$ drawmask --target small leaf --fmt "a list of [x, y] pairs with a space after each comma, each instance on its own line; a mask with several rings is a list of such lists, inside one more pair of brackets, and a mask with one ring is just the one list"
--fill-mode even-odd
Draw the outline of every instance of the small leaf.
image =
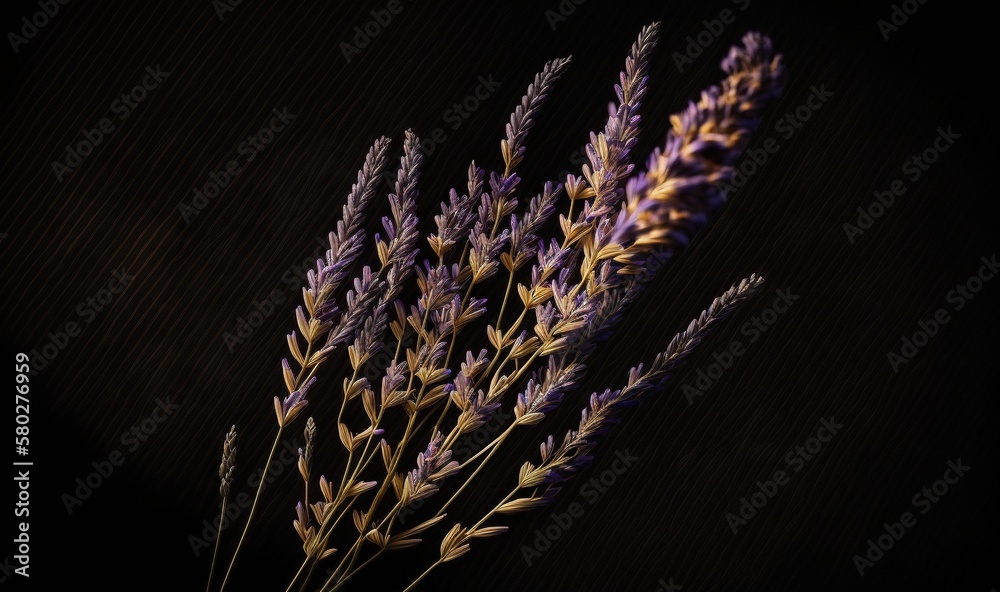
[[274, 406], [277, 419], [279, 427], [284, 425], [285, 420], [282, 406], [281, 401], [276, 395], [274, 398]]
[[284, 359], [282, 365], [282, 372], [285, 383], [289, 393], [296, 391], [296, 378], [289, 365], [286, 358]]
[[305, 366], [305, 359], [297, 341], [296, 333], [294, 331], [287, 335], [287, 339], [290, 352], [295, 359], [301, 366]]
[[387, 265], [389, 257], [389, 252], [388, 245], [383, 241], [378, 241], [376, 244], [378, 257], [383, 267]]
[[422, 539], [407, 539], [396, 537], [392, 537], [385, 550], [396, 550], [403, 549], [414, 546], [422, 542]]
[[312, 332], [311, 334], [309, 323], [301, 306], [298, 306], [295, 311], [296, 320], [300, 331], [307, 342], [312, 342]]
[[403, 497], [405, 485], [405, 476], [401, 473], [397, 473], [393, 476], [392, 483], [394, 492], [397, 498], [401, 500]]
[[504, 526], [495, 526], [493, 527], [484, 527], [469, 533], [469, 538], [487, 538], [506, 533], [508, 531], [508, 527]]
[[432, 518], [412, 528], [397, 535], [399, 537], [407, 538], [422, 532], [433, 526], [445, 518], [447, 514], [442, 514]]
[[345, 447], [349, 451], [353, 450], [352, 444], [353, 440], [353, 437], [347, 425], [343, 423], [339, 423], [338, 428], [340, 440]]
[[377, 413], [374, 392], [370, 389], [364, 389], [362, 392], [362, 401], [366, 414], [371, 422], [374, 423], [377, 418]]
[[517, 513], [526, 511], [545, 505], [546, 501], [542, 498], [519, 498], [503, 504], [495, 511], [502, 514], [507, 513]]
[[392, 456], [391, 447], [386, 441], [385, 439], [382, 439], [380, 443], [381, 452], [384, 465], [387, 471], [390, 469]]
[[359, 533], [363, 533], [365, 528], [366, 518], [366, 514], [355, 509], [352, 513], [353, 522], [355, 526]]
[[487, 325], [487, 333], [488, 339], [491, 345], [498, 351], [502, 349], [503, 345], [503, 334], [501, 330], [497, 330], [491, 325]]

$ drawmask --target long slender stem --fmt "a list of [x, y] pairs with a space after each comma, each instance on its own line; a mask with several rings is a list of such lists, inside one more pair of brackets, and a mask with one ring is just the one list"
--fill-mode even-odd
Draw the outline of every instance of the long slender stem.
[[434, 569], [440, 565], [443, 562], [439, 559], [433, 564], [429, 567], [408, 586], [403, 592], [412, 592], [419, 583]]
[[223, 523], [225, 519], [225, 513], [228, 497], [223, 497], [221, 507], [219, 525], [213, 552], [208, 581], [206, 585], [206, 592], [209, 592], [215, 569], [216, 561], [220, 544], [221, 535], [223, 530]]
[[486, 465], [500, 447], [503, 442], [511, 432], [517, 425], [518, 425], [515, 420], [490, 446], [490, 451], [486, 457], [445, 504], [443, 504], [434, 517], [440, 516], [457, 498], [471, 483], [474, 479]]
[[[262, 478], [256, 492], [253, 503], [250, 510], [246, 524], [240, 538], [235, 552], [231, 560], [219, 592], [223, 592], [229, 580], [235, 562], [244, 542], [256, 510], [262, 491], [267, 480]], [[280, 425], [276, 436], [267, 460], [264, 469], [266, 475], [274, 458], [284, 427]]]
[[497, 510], [511, 499], [521, 488], [520, 486], [516, 487], [500, 502], [482, 518], [469, 530], [473, 531], [479, 529], [487, 520], [493, 516]]
[[[474, 531], [480, 528], [501, 506], [509, 501], [521, 488], [518, 486], [512, 490], [509, 494], [479, 521], [468, 530]], [[444, 562], [440, 557], [409, 585], [403, 592], [412, 592], [420, 582], [436, 568]]]
[[352, 573], [347, 575], [343, 580], [341, 580], [333, 590], [335, 591], [339, 589], [355, 574], [361, 571], [366, 567], [373, 562], [385, 552], [385, 549], [381, 549], [373, 555], [367, 560], [355, 569]]
[[512, 288], [514, 277], [514, 272], [512, 269], [509, 274], [508, 280], [504, 297], [502, 303], [501, 308], [497, 317], [497, 326], [499, 327], [502, 321], [509, 297]]
[[335, 592], [341, 588], [349, 579], [373, 562], [384, 553], [385, 549], [383, 548], [377, 552], [338, 582], [331, 590], [331, 592]]
[[286, 592], [291, 592], [292, 589], [299, 576], [301, 575], [305, 568], [308, 563], [309, 556], [307, 556], [305, 561], [301, 565], [286, 589]]

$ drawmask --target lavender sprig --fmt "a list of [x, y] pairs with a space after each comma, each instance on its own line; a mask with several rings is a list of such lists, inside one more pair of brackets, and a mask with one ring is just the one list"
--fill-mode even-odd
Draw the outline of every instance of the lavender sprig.
[[[714, 300], [710, 307], [689, 324], [688, 328], [674, 337], [667, 349], [656, 357], [648, 370], [644, 374], [641, 365], [630, 370], [626, 388], [592, 395], [588, 406], [582, 413], [579, 429], [569, 432], [561, 445], [556, 446], [551, 435], [540, 447], [542, 460], [538, 467], [528, 461], [520, 467], [517, 486], [473, 526], [466, 528], [457, 523], [445, 536], [441, 545], [441, 558], [418, 578], [417, 583], [437, 566], [467, 553], [470, 549], [469, 542], [474, 539], [495, 536], [506, 532], [506, 526], [483, 526], [494, 515], [524, 512], [551, 503], [560, 489], [560, 484], [591, 461], [589, 454], [596, 443], [595, 439], [617, 421], [617, 412], [637, 403], [639, 396], [659, 388], [670, 374], [717, 323], [726, 317], [740, 304], [752, 296], [764, 280], [753, 274]], [[541, 493], [535, 492], [526, 497], [514, 498], [521, 490], [544, 487]]]
[[484, 193], [478, 211], [478, 218], [469, 235], [471, 250], [468, 271], [464, 270], [460, 279], [463, 282], [470, 278], [472, 284], [480, 282], [494, 274], [497, 269], [496, 258], [504, 249], [511, 234], [510, 230], [502, 227], [503, 220], [515, 211], [518, 203], [513, 195], [521, 178], [513, 171], [523, 158], [526, 148], [524, 144], [529, 130], [533, 127], [537, 113], [547, 98], [549, 92], [568, 66], [571, 57], [549, 61], [536, 76], [512, 114], [506, 128], [506, 137], [500, 142], [506, 168], [502, 174], [494, 172], [490, 174], [491, 193]]
[[411, 131], [406, 130], [404, 145], [404, 153], [401, 159], [394, 193], [389, 196], [392, 218], [383, 217], [382, 221], [388, 242], [384, 241], [376, 234], [377, 251], [383, 267], [388, 267], [386, 291], [379, 304], [384, 305], [396, 299], [400, 294], [404, 283], [410, 275], [412, 266], [417, 256], [419, 235], [417, 230], [418, 220], [416, 213], [418, 190], [417, 185], [423, 160], [423, 154], [419, 146], [419, 138]]
[[609, 116], [604, 131], [600, 134], [591, 134], [591, 140], [586, 147], [589, 164], [582, 167], [582, 173], [594, 195], [592, 205], [581, 214], [580, 221], [590, 223], [607, 217], [613, 212], [621, 196], [620, 182], [634, 170], [629, 161], [630, 153], [638, 138], [641, 102], [647, 90], [649, 58], [656, 45], [659, 31], [659, 23], [654, 23], [643, 28], [628, 55], [624, 72], [620, 72], [620, 84], [614, 87], [619, 105], [609, 104]]
[[398, 492], [401, 508], [426, 498], [434, 494], [438, 489], [438, 483], [458, 471], [458, 462], [451, 460], [451, 451], [441, 451], [441, 444], [444, 436], [437, 432], [431, 439], [425, 451], [418, 454], [416, 468], [411, 471], [403, 483], [402, 490]]
[[501, 149], [505, 160], [506, 170], [503, 178], [508, 178], [514, 167], [522, 161], [525, 151], [525, 140], [530, 129], [534, 126], [537, 113], [546, 100], [549, 92], [571, 62], [571, 56], [565, 58], [553, 60], [545, 64], [542, 71], [535, 75], [533, 83], [529, 85], [525, 94], [522, 98], [521, 103], [510, 116], [510, 122], [506, 127], [506, 138], [501, 141]]
[[743, 36], [743, 45], [733, 47], [721, 65], [727, 76], [719, 87], [712, 87], [703, 93], [699, 101], [690, 103], [684, 111], [671, 117], [672, 128], [662, 149], [655, 150], [648, 160], [647, 171], [630, 180], [626, 192], [626, 207], [615, 223], [624, 228], [621, 232], [635, 237], [618, 261], [627, 265], [622, 273], [636, 272], [643, 255], [655, 248], [675, 249], [686, 247], [694, 233], [705, 225], [710, 215], [725, 202], [726, 196], [719, 183], [732, 178], [734, 165], [749, 136], [758, 126], [762, 110], [780, 95], [785, 75], [780, 54], [775, 55], [770, 38], [751, 31]]
[[219, 470], [220, 482], [220, 495], [224, 498], [228, 498], [233, 480], [233, 474], [235, 470], [236, 446], [236, 435], [235, 424], [227, 434], [224, 443], [222, 459]]
[[[643, 216], [665, 205], [647, 197], [631, 213], [624, 207], [617, 217], [597, 217], [592, 224], [586, 222], [586, 205], [579, 222], [593, 230], [582, 242], [584, 255], [583, 276], [578, 284], [568, 285], [564, 262], [572, 257], [572, 246], [553, 244], [551, 249], [539, 248], [538, 262], [533, 269], [531, 288], [520, 287], [519, 292], [526, 307], [533, 306], [536, 314], [535, 332], [541, 344], [534, 353], [538, 356], [549, 356], [547, 365], [533, 374], [526, 389], [518, 395], [513, 425], [534, 425], [559, 404], [567, 392], [576, 386], [588, 355], [607, 334], [627, 305], [633, 301], [644, 284], [662, 264], [664, 254], [640, 259], [637, 254], [653, 250], [657, 242], [643, 240], [646, 232], [656, 233], [657, 229], [642, 224]], [[743, 103], [742, 111], [757, 114], [777, 93], [781, 80], [778, 59], [770, 57], [770, 44], [761, 42], [750, 49], [762, 52], [758, 57], [738, 50], [722, 64], [729, 77], [722, 83], [733, 103]], [[634, 64], [645, 54], [640, 47], [634, 47], [622, 79], [625, 87], [640, 86], [645, 82], [637, 73], [645, 69]], [[730, 125], [734, 153], [743, 145], [746, 136], [757, 123], [745, 117], [739, 125]], [[509, 376], [495, 377], [483, 399], [485, 403], [495, 403], [510, 385]], [[480, 424], [488, 418], [466, 414], [463, 425], [457, 425], [445, 443], [451, 445], [466, 426]], [[694, 128], [689, 142], [714, 141], [709, 120], [702, 127]], [[703, 207], [699, 200], [705, 192], [697, 192], [688, 196], [689, 210], [696, 211], [700, 207], [710, 208], [714, 202], [710, 198]], [[770, 84], [759, 87], [738, 82], [747, 79], [771, 80]], [[466, 389], [465, 405], [469, 408], [480, 393]], [[655, 40], [655, 27], [650, 36], [640, 36], [639, 46]], [[511, 336], [494, 331], [501, 336], [490, 338], [495, 346]], [[628, 93], [620, 91], [623, 102], [630, 96], [637, 100], [643, 92]], [[482, 413], [495, 413], [495, 408], [477, 406]], [[630, 167], [624, 158], [614, 166]], [[609, 191], [616, 190], [612, 182], [603, 187]], [[673, 223], [668, 214], [663, 227]], [[687, 243], [674, 243], [675, 250]], [[506, 432], [494, 442], [498, 446]], [[557, 270], [559, 277], [548, 281]], [[637, 115], [628, 121], [638, 123]], [[609, 120], [609, 128], [618, 125]], [[625, 262], [630, 262], [631, 268], [625, 269]], [[751, 68], [748, 73], [739, 68]]]
[[[320, 497], [311, 501], [316, 424], [309, 418], [298, 468], [304, 483], [303, 499], [295, 509], [294, 527], [302, 540], [305, 558], [288, 589], [306, 588], [320, 561], [336, 552], [327, 542], [365, 492], [365, 505], [352, 510], [358, 534], [321, 590], [336, 590], [384, 552], [420, 544], [417, 535], [444, 519], [444, 512], [493, 458], [515, 427], [537, 424], [566, 401], [581, 382], [590, 358], [666, 260], [685, 247], [726, 199], [719, 185], [733, 175], [733, 166], [766, 105], [779, 94], [785, 73], [766, 36], [751, 32], [722, 61], [725, 78], [672, 118], [664, 146], [651, 154], [643, 172], [635, 173], [632, 161], [648, 86], [649, 62], [660, 27], [655, 23], [643, 29], [629, 50], [603, 130], [589, 134], [586, 165], [562, 185], [547, 183], [519, 212], [519, 166], [524, 159], [526, 138], [545, 99], [570, 60], [552, 60], [537, 74], [507, 123], [501, 147], [505, 167], [488, 174], [473, 162], [467, 167], [467, 191], [449, 191], [427, 239], [433, 255], [420, 258], [416, 199], [422, 156], [417, 138], [408, 130], [382, 230], [373, 238], [379, 264], [361, 265], [345, 296], [335, 295], [364, 251], [363, 215], [373, 200], [386, 160], [387, 139], [381, 138], [369, 152], [330, 240], [330, 249], [310, 272], [282, 371], [289, 395], [273, 399], [279, 430], [265, 465], [274, 459], [283, 431], [306, 408], [319, 365], [335, 350], [345, 347], [354, 373], [345, 377], [336, 431], [348, 457], [340, 483], [318, 476]], [[644, 394], [657, 390], [710, 329], [757, 289], [762, 280], [753, 275], [718, 298], [649, 365], [632, 368], [626, 386], [592, 393], [577, 423], [559, 442], [550, 435], [541, 446], [542, 462], [522, 464], [516, 488], [472, 527], [455, 524], [442, 539], [439, 558], [414, 584], [436, 567], [469, 552], [471, 540], [501, 534], [507, 527], [483, 525], [495, 514], [519, 512], [549, 503], [567, 478], [589, 463], [598, 440]], [[489, 311], [486, 300], [472, 296], [475, 287], [498, 272], [501, 264], [508, 271], [507, 287], [494, 324], [485, 326], [489, 348], [478, 342], [454, 367], [451, 360], [461, 329]], [[473, 463], [477, 464], [434, 516], [402, 533], [394, 530], [400, 510], [440, 493], [449, 478]], [[458, 439], [496, 416], [512, 390], [514, 420], [474, 455], [460, 463], [453, 456]], [[370, 383], [361, 368], [383, 348], [388, 328], [399, 343], [379, 383]], [[403, 436], [392, 444], [383, 438], [385, 412], [400, 406], [407, 418]], [[235, 431], [230, 431], [220, 467], [220, 494], [227, 497], [232, 481]], [[561, 241], [543, 233], [563, 189], [570, 199], [569, 211], [560, 217]], [[359, 398], [370, 423], [362, 432], [351, 432], [345, 406]], [[261, 482], [219, 592], [226, 586], [261, 496]], [[398, 469], [411, 443], [429, 435], [411, 470]], [[515, 287], [524, 308], [512, 323], [503, 313]], [[379, 455], [386, 471], [368, 482], [366, 468]], [[438, 431], [452, 403], [459, 408], [453, 429]], [[380, 505], [391, 485], [397, 501], [387, 513]], [[403, 295], [412, 278], [418, 295], [404, 304]], [[430, 408], [440, 412], [437, 422], [421, 413]], [[410, 330], [417, 336], [414, 346], [402, 343]], [[531, 277], [514, 277], [527, 266]]]
[[362, 169], [358, 172], [357, 181], [352, 187], [343, 210], [342, 219], [336, 224], [336, 231], [329, 234], [330, 247], [325, 258], [317, 260], [317, 269], [306, 274], [309, 287], [304, 289], [304, 295], [310, 314], [322, 322], [330, 322], [337, 310], [329, 299], [336, 287], [346, 276], [350, 266], [360, 254], [364, 240], [363, 224], [365, 215], [376, 192], [387, 161], [389, 140], [381, 136], [368, 152]]
[[476, 206], [481, 202], [482, 196], [484, 170], [476, 166], [473, 160], [468, 169], [468, 178], [467, 193], [460, 195], [453, 188], [449, 193], [449, 201], [441, 204], [441, 213], [434, 218], [438, 233], [429, 235], [428, 242], [442, 263], [445, 256], [461, 237], [467, 233], [476, 219]]
[[[755, 129], [762, 108], [779, 94], [783, 78], [779, 56], [774, 56], [769, 39], [751, 33], [744, 37], [745, 48], [734, 48], [722, 64], [728, 76], [723, 82], [721, 92], [713, 86], [702, 98], [720, 93], [728, 98], [723, 102], [707, 102], [700, 108], [691, 107], [679, 116], [674, 116], [675, 128], [668, 137], [667, 144], [676, 160], [695, 160], [690, 166], [673, 170], [661, 169], [661, 185], [675, 187], [670, 199], [656, 195], [637, 199], [632, 213], [624, 209], [613, 225], [608, 221], [596, 227], [594, 242], [585, 244], [590, 256], [603, 260], [588, 285], [587, 293], [598, 297], [583, 331], [573, 338], [573, 346], [557, 363], [546, 368], [544, 378], [535, 377], [534, 391], [525, 391], [519, 398], [517, 413], [528, 414], [535, 408], [550, 409], [562, 399], [566, 389], [539, 388], [537, 384], [574, 386], [572, 381], [562, 381], [561, 377], [584, 362], [588, 352], [606, 338], [610, 329], [648, 281], [674, 252], [687, 246], [691, 235], [707, 223], [709, 215], [719, 204], [717, 182], [731, 174], [731, 166], [750, 133]], [[652, 215], [657, 208], [669, 208], [658, 228], [646, 223], [644, 215]], [[539, 321], [535, 328], [542, 341], [556, 343], [544, 329], [547, 316], [536, 311]], [[720, 137], [701, 131], [710, 128], [727, 131], [728, 136]], [[650, 160], [659, 164], [665, 157], [663, 152], [655, 151]], [[615, 281], [613, 271], [631, 276], [622, 283]], [[706, 182], [701, 176], [710, 166], [716, 172]], [[664, 231], [674, 239], [666, 244], [658, 242]], [[611, 249], [620, 243], [629, 244], [628, 236], [634, 237], [628, 249]], [[738, 118], [728, 115], [733, 108], [743, 114]], [[621, 259], [630, 262], [627, 269], [620, 263]], [[674, 206], [676, 202], [684, 203], [684, 209]], [[670, 179], [671, 172], [681, 179]], [[712, 144], [713, 150], [706, 149], [705, 144]], [[545, 277], [541, 270], [535, 277]], [[647, 179], [648, 173], [637, 178]]]
[[210, 591], [212, 580], [214, 575], [220, 541], [223, 522], [225, 518], [226, 508], [234, 476], [236, 453], [236, 442], [237, 434], [234, 424], [224, 439], [223, 452], [219, 469], [221, 504], [218, 532], [214, 546], [208, 579], [206, 586], [206, 592]]
[[[323, 347], [315, 347], [323, 336], [332, 330], [337, 311], [333, 298], [334, 291], [346, 275], [350, 265], [359, 257], [364, 238], [362, 227], [365, 214], [376, 192], [387, 158], [389, 140], [382, 136], [370, 149], [344, 206], [342, 219], [337, 223], [337, 230], [329, 235], [331, 248], [327, 251], [325, 259], [317, 259], [317, 270], [310, 270], [307, 275], [308, 287], [303, 288], [304, 311], [301, 306], [295, 310], [299, 332], [307, 344], [306, 351], [302, 351], [299, 341], [299, 334], [293, 331], [287, 336], [289, 350], [300, 368], [296, 374], [287, 359], [282, 360], [282, 373], [289, 395], [282, 400], [275, 396], [274, 402], [279, 429], [289, 423], [306, 404], [306, 393], [315, 380], [312, 374], [329, 352], [343, 341], [343, 335], [357, 327], [359, 313], [369, 302], [374, 292], [370, 283], [360, 284], [356, 279], [354, 292], [348, 294], [349, 309]], [[370, 278], [370, 270], [365, 268], [361, 279]]]
[[[589, 463], [592, 459], [589, 454], [597, 443], [596, 439], [617, 422], [621, 411], [637, 404], [642, 395], [661, 389], [664, 383], [717, 324], [726, 318], [739, 306], [754, 295], [763, 283], [763, 278], [753, 274], [714, 299], [708, 308], [672, 339], [666, 350], [658, 354], [644, 373], [642, 363], [629, 370], [627, 386], [613, 391], [609, 389], [590, 395], [588, 406], [582, 411], [578, 429], [569, 431], [561, 444], [556, 446], [551, 435], [541, 446], [541, 465], [522, 470], [520, 487], [528, 487], [544, 484], [552, 488]], [[550, 497], [548, 492], [541, 497]]]
[[[470, 540], [503, 534], [507, 529], [503, 526], [484, 526], [494, 515], [520, 513], [550, 504], [559, 492], [562, 482], [593, 460], [589, 455], [596, 443], [596, 437], [605, 432], [617, 421], [620, 410], [636, 404], [641, 395], [661, 387], [663, 383], [718, 322], [725, 318], [740, 304], [752, 296], [764, 280], [753, 274], [714, 300], [710, 307], [688, 325], [687, 329], [674, 337], [667, 349], [656, 357], [648, 370], [643, 374], [642, 364], [630, 370], [628, 384], [624, 389], [592, 394], [587, 408], [582, 411], [579, 429], [568, 432], [562, 444], [557, 446], [551, 435], [540, 446], [542, 461], [537, 467], [529, 461], [520, 466], [517, 485], [497, 504], [470, 528], [456, 523], [442, 541], [439, 559], [410, 585], [409, 590], [437, 566], [470, 552]], [[522, 490], [535, 488], [534, 492], [525, 497], [516, 497]], [[539, 494], [537, 487], [543, 488]]]
[[[532, 269], [531, 288], [518, 284], [518, 291], [526, 311], [534, 307], [538, 319], [535, 330], [537, 337], [527, 338], [523, 332], [515, 337], [517, 326], [505, 333], [488, 326], [491, 341], [498, 355], [509, 346], [508, 360], [531, 355], [526, 365], [539, 356], [547, 356], [560, 352], [570, 344], [571, 334], [581, 328], [600, 303], [595, 296], [575, 296], [579, 289], [568, 286], [565, 265], [573, 256], [575, 242], [584, 236], [583, 230], [591, 228], [591, 219], [584, 215], [576, 227], [562, 219], [567, 239], [562, 246], [555, 242], [549, 250], [534, 234], [555, 210], [554, 201], [558, 190], [547, 184], [542, 194], [531, 201], [525, 217], [512, 216], [509, 231], [511, 250], [500, 259], [511, 274], [538, 252], [539, 261]], [[626, 69], [621, 74], [621, 85], [614, 88], [621, 104], [616, 108], [612, 104], [604, 134], [593, 136], [587, 152], [596, 173], [585, 167], [584, 174], [597, 189], [588, 190], [574, 177], [567, 178], [567, 186], [574, 184], [571, 199], [584, 199], [595, 194], [602, 198], [594, 202], [601, 204], [620, 198], [618, 183], [633, 170], [628, 161], [630, 151], [637, 140], [640, 102], [645, 93], [649, 58], [656, 41], [658, 22], [642, 30], [626, 61]], [[526, 390], [519, 395], [514, 421], [521, 425], [531, 425], [557, 404], [563, 393], [571, 388], [584, 367], [565, 354], [559, 364], [549, 364], [545, 373], [535, 373]], [[500, 374], [500, 365], [487, 393], [468, 388], [452, 390], [462, 394], [453, 397], [462, 412], [446, 442], [449, 446], [462, 434], [485, 422], [498, 406], [498, 401], [513, 383], [513, 376]], [[469, 238], [473, 245], [473, 282], [495, 273], [496, 265], [492, 258], [501, 246], [489, 242], [484, 233]], [[505, 187], [503, 181], [516, 183], [516, 176], [495, 180], [494, 194]], [[556, 307], [537, 308], [552, 297], [556, 300]], [[484, 202], [481, 215], [491, 211]], [[559, 270], [559, 279], [549, 280]], [[484, 227], [482, 218], [476, 228]], [[498, 325], [504, 316], [501, 309]], [[585, 206], [584, 214], [591, 211]]]

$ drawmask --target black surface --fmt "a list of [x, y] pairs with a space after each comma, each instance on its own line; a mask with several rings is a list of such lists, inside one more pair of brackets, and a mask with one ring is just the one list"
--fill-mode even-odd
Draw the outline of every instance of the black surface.
[[[572, 53], [573, 63], [529, 136], [523, 183], [530, 189], [571, 165], [571, 156], [603, 122], [626, 52], [643, 24], [662, 20], [638, 152], [644, 158], [668, 130], [667, 116], [719, 78], [717, 62], [746, 29], [766, 31], [785, 56], [789, 84], [750, 145], [759, 150], [773, 136], [779, 146], [689, 249], [664, 271], [591, 366], [585, 392], [621, 384], [629, 366], [664, 348], [672, 335], [731, 284], [754, 271], [768, 279], [764, 291], [708, 340], [666, 391], [634, 410], [600, 446], [594, 467], [570, 485], [553, 508], [511, 518], [506, 536], [475, 543], [473, 553], [437, 571], [422, 590], [654, 590], [672, 582], [686, 590], [990, 590], [998, 585], [996, 447], [997, 279], [956, 312], [948, 291], [975, 274], [982, 258], [996, 254], [996, 137], [994, 21], [985, 8], [931, 0], [884, 40], [876, 22], [893, 14], [889, 2], [851, 8], [818, 4], [657, 3], [653, 7], [587, 0], [553, 30], [544, 14], [560, 4], [410, 3], [348, 64], [339, 48], [386, 3], [317, 3], [309, 7], [246, 1], [220, 19], [210, 1], [189, 3], [69, 3], [11, 58], [3, 124], [5, 181], [0, 249], [5, 358], [43, 347], [72, 320], [83, 327], [32, 381], [31, 579], [7, 576], [3, 588], [202, 590], [209, 554], [195, 558], [188, 539], [216, 514], [216, 470], [222, 436], [233, 422], [241, 428], [239, 486], [261, 465], [274, 432], [270, 398], [282, 390], [278, 368], [298, 294], [282, 281], [332, 227], [366, 149], [380, 133], [400, 144], [404, 128], [425, 136], [443, 126], [448, 136], [426, 162], [420, 212], [427, 222], [449, 187], [462, 185], [469, 159], [495, 169], [505, 121], [533, 75], [549, 59]], [[300, 560], [300, 543], [291, 526], [298, 479], [287, 474], [266, 496], [231, 590], [282, 590]], [[188, 224], [177, 207], [239, 152], [240, 143], [284, 106], [298, 117]], [[170, 74], [61, 182], [51, 164], [110, 112], [112, 102], [158, 64]], [[734, 535], [725, 518], [786, 464], [785, 454], [806, 443], [830, 416], [845, 426]], [[354, 582], [354, 589], [400, 589], [434, 558], [441, 530], [420, 550], [401, 552]], [[492, 505], [515, 480], [517, 464], [536, 455], [541, 430], [523, 438], [455, 512]], [[332, 475], [340, 458], [333, 426], [343, 360], [336, 361], [310, 409], [321, 426], [320, 461]], [[917, 523], [861, 578], [851, 559], [909, 510]], [[117, 449], [126, 461], [70, 516], [61, 497]], [[886, 357], [942, 306], [951, 320], [896, 373]], [[737, 15], [700, 57], [680, 72], [672, 56], [726, 7]], [[850, 243], [843, 228], [897, 178], [908, 188], [865, 233]], [[576, 501], [585, 512], [532, 566], [523, 559], [523, 548]], [[245, 342], [229, 352], [222, 336], [275, 289], [285, 298]], [[958, 458], [972, 468], [924, 515], [911, 499]], [[948, 126], [962, 137], [915, 181], [900, 168]], [[690, 406], [683, 391], [736, 339], [747, 349]], [[181, 407], [133, 450], [120, 438], [168, 397]], [[779, 288], [799, 297], [754, 344], [741, 328], [771, 305]], [[480, 75], [502, 82], [456, 130], [445, 111], [475, 90]], [[779, 122], [823, 85], [834, 94], [789, 138]], [[639, 459], [600, 497], [579, 490], [627, 451]], [[136, 278], [99, 313], [84, 304], [123, 269]], [[561, 434], [584, 403], [582, 391], [542, 427]], [[4, 32], [15, 31], [39, 6], [24, 2], [4, 17]]]

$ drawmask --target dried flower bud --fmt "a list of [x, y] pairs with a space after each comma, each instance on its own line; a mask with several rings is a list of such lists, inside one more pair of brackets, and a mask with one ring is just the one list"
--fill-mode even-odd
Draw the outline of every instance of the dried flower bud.
[[228, 497], [230, 492], [235, 468], [236, 446], [236, 440], [237, 434], [234, 426], [232, 426], [225, 439], [224, 444], [222, 458], [219, 470], [220, 483], [220, 493], [223, 498]]

